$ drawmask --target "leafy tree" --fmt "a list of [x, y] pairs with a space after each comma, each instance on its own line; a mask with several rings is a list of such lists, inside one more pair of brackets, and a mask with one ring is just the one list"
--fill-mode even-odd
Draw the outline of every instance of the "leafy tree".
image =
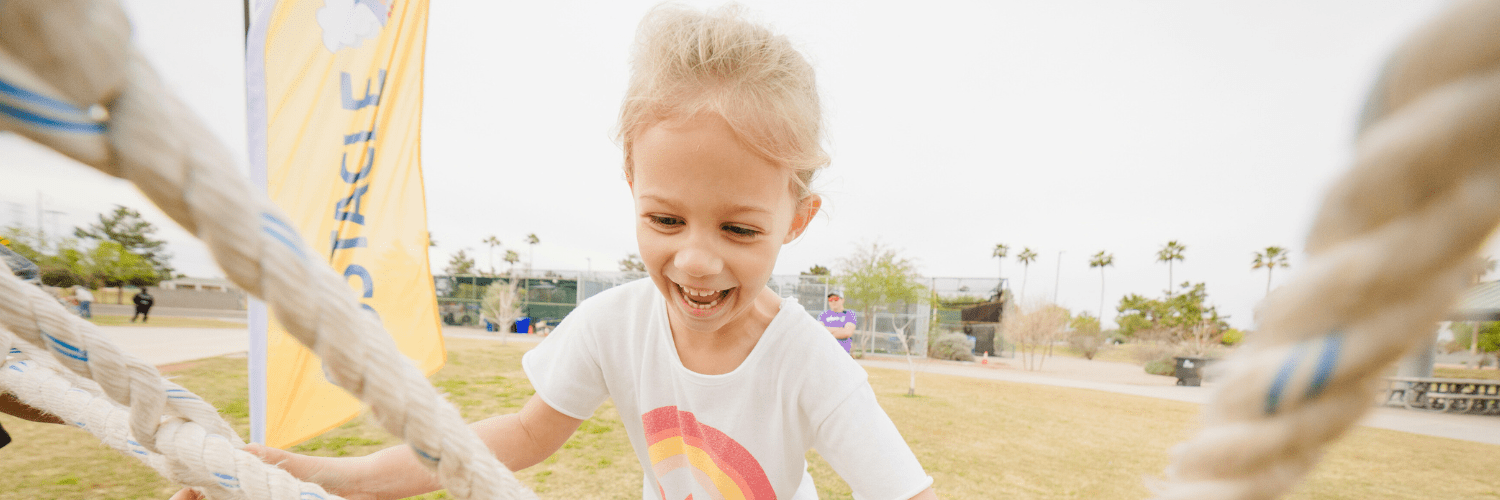
[[831, 275], [831, 270], [824, 266], [815, 264], [809, 268], [809, 270], [801, 272], [800, 275], [805, 276], [827, 276]]
[[490, 235], [481, 242], [489, 247], [489, 261], [490, 275], [495, 275], [495, 270], [493, 266], [493, 254], [495, 248], [501, 245], [501, 241], [494, 235]]
[[[1465, 349], [1471, 349], [1472, 353], [1482, 356], [1487, 356], [1500, 350], [1500, 322], [1488, 322], [1480, 323], [1477, 335], [1475, 333], [1473, 323], [1465, 322], [1455, 322], [1449, 326], [1454, 335], [1454, 343]], [[1497, 369], [1500, 369], [1500, 363], [1497, 363]]]
[[[138, 211], [117, 204], [113, 212], [98, 215], [99, 221], [86, 228], [75, 228], [74, 236], [80, 239], [117, 242], [126, 251], [143, 257], [155, 271], [153, 275], [161, 279], [169, 279], [175, 276], [175, 271], [170, 264], [171, 255], [165, 250], [165, 241], [153, 237], [158, 228], [144, 219]], [[154, 285], [155, 281], [148, 283]]]
[[1252, 270], [1264, 268], [1267, 270], [1267, 280], [1266, 293], [1268, 296], [1271, 285], [1273, 272], [1276, 267], [1288, 268], [1289, 264], [1287, 258], [1289, 251], [1284, 248], [1277, 246], [1269, 246], [1262, 252], [1256, 252], [1252, 264]]
[[[919, 283], [914, 262], [878, 242], [857, 246], [853, 254], [840, 259], [838, 263], [840, 275], [835, 280], [843, 287], [844, 297], [852, 308], [856, 308], [864, 318], [871, 318], [870, 312], [876, 308], [900, 302], [912, 303], [925, 297], [925, 287]], [[868, 325], [868, 320], [860, 323]]]
[[1009, 248], [1006, 244], [997, 243], [992, 252], [992, 257], [997, 258], [999, 265], [998, 273], [1002, 283], [998, 285], [996, 291], [998, 295], [1001, 292], [1000, 287], [1003, 286], [1003, 264], [1004, 258], [1008, 256]]
[[[78, 239], [64, 238], [50, 244], [44, 243], [39, 232], [17, 227], [9, 227], [2, 231], [10, 249], [37, 265], [41, 282], [46, 285], [66, 287], [80, 285], [92, 288], [130, 284], [141, 286], [155, 285], [162, 279], [157, 270], [144, 256], [127, 251], [120, 243], [110, 240], [97, 241], [92, 248], [83, 247]], [[41, 249], [50, 247], [55, 251], [48, 253]]]
[[1173, 342], [1203, 339], [1227, 328], [1226, 317], [1221, 317], [1214, 306], [1207, 305], [1206, 283], [1183, 283], [1177, 293], [1165, 300], [1149, 298], [1136, 294], [1129, 294], [1121, 299], [1117, 321], [1122, 336], [1135, 338], [1147, 336]]
[[637, 254], [631, 253], [626, 258], [619, 261], [619, 267], [620, 271], [629, 272], [647, 272], [646, 266]]
[[1099, 317], [1102, 318], [1102, 313], [1105, 294], [1105, 283], [1104, 268], [1113, 265], [1113, 256], [1101, 250], [1101, 251], [1092, 256], [1089, 263], [1090, 268], [1099, 268], [1101, 273], [1101, 296], [1099, 310]]
[[1169, 267], [1169, 278], [1167, 291], [1169, 296], [1171, 295], [1174, 281], [1173, 274], [1173, 262], [1185, 260], [1184, 255], [1186, 247], [1180, 244], [1175, 240], [1170, 240], [1157, 254], [1157, 261], [1167, 263]]
[[119, 243], [112, 241], [101, 241], [90, 251], [82, 255], [78, 262], [77, 274], [82, 278], [83, 284], [91, 288], [96, 288], [100, 286], [117, 287], [126, 284], [137, 286], [152, 286], [160, 281], [156, 270], [146, 258], [128, 251]]
[[18, 254], [39, 265], [43, 257], [42, 249], [46, 246], [40, 234], [36, 231], [18, 226], [8, 226], [0, 233], [7, 241], [6, 246]]
[[474, 273], [475, 261], [472, 257], [468, 255], [465, 249], [461, 249], [450, 257], [450, 261], [445, 269], [445, 273], [451, 276], [462, 275], [469, 275]]

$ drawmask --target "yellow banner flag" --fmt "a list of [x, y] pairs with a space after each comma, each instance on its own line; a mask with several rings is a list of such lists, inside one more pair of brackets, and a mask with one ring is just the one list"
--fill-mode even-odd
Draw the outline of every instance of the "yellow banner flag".
[[[427, 251], [429, 240], [419, 157], [423, 62], [428, 9], [426, 0], [281, 0], [252, 4], [252, 23], [247, 38], [247, 72], [252, 174], [263, 182], [271, 199], [285, 211], [304, 239], [346, 278], [366, 309], [379, 317], [402, 351], [430, 376], [446, 362]], [[325, 379], [320, 360], [275, 323], [252, 318], [251, 381], [252, 440], [281, 448], [307, 440], [352, 419], [359, 412], [360, 402]], [[255, 338], [257, 326], [263, 326], [266, 336]]]

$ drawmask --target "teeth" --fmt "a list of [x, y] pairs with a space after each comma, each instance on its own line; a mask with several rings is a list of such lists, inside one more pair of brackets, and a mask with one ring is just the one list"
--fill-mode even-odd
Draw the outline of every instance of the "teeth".
[[708, 297], [722, 292], [724, 290], [703, 290], [691, 288], [685, 286], [679, 285], [679, 287], [685, 294], [700, 297]]
[[[719, 295], [724, 290], [705, 290], [690, 288], [679, 284], [679, 290], [686, 295], [697, 297], [709, 297]], [[708, 303], [699, 303], [692, 300], [684, 301], [692, 308], [703, 310], [710, 309], [718, 305], [720, 298], [716, 298]]]

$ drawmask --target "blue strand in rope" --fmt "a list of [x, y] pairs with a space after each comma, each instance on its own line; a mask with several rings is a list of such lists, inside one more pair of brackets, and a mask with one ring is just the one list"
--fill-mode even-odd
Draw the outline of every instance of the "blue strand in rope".
[[1335, 365], [1341, 351], [1343, 336], [1342, 332], [1336, 331], [1324, 337], [1323, 349], [1316, 366], [1311, 385], [1305, 399], [1312, 399], [1317, 397], [1325, 388], [1334, 371]]
[[1305, 353], [1307, 346], [1304, 342], [1297, 345], [1295, 349], [1282, 365], [1268, 392], [1265, 410], [1266, 415], [1273, 415], [1277, 413], [1283, 392], [1286, 386]]

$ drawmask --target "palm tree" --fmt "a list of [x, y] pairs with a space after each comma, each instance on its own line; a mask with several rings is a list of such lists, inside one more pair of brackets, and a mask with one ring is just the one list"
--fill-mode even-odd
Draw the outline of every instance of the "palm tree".
[[511, 268], [509, 274], [513, 277], [515, 276], [514, 271], [515, 264], [519, 262], [519, 257], [518, 253], [513, 250], [507, 249], [503, 258], [503, 260], [509, 263]]
[[1254, 260], [1252, 264], [1252, 270], [1263, 268], [1267, 268], [1268, 276], [1266, 291], [1267, 296], [1271, 287], [1272, 275], [1275, 267], [1289, 268], [1289, 264], [1287, 258], [1289, 251], [1282, 247], [1276, 246], [1269, 246], [1262, 252], [1256, 252], [1254, 255]]
[[1185, 260], [1184, 256], [1185, 246], [1180, 244], [1175, 240], [1170, 240], [1162, 249], [1158, 251], [1157, 258], [1157, 262], [1166, 262], [1169, 266], [1169, 281], [1167, 291], [1170, 298], [1175, 281], [1173, 277], [1173, 261], [1180, 261]]
[[490, 274], [494, 276], [495, 272], [493, 265], [493, 252], [495, 248], [501, 245], [501, 243], [495, 235], [491, 235], [481, 242], [485, 244], [490, 248], [489, 254]]
[[994, 248], [992, 253], [992, 257], [997, 258], [999, 262], [999, 272], [1000, 284], [996, 287], [997, 294], [1001, 292], [1004, 284], [1003, 275], [1003, 259], [1008, 256], [1009, 248], [1006, 244], [997, 243]]
[[1023, 265], [1023, 285], [1021, 295], [1023, 297], [1025, 296], [1025, 292], [1027, 280], [1029, 277], [1029, 264], [1037, 260], [1038, 254], [1028, 247], [1023, 247], [1023, 249], [1016, 257]]
[[526, 243], [530, 246], [528, 258], [528, 272], [532, 272], [534, 261], [534, 246], [539, 243], [539, 239], [535, 233], [529, 233], [525, 239]]
[[1104, 251], [1100, 251], [1091, 257], [1089, 264], [1090, 268], [1100, 268], [1101, 274], [1101, 294], [1099, 310], [1099, 316], [1102, 327], [1102, 313], [1105, 295], [1105, 283], [1104, 268], [1113, 265], [1113, 258], [1112, 254], [1108, 254]]

